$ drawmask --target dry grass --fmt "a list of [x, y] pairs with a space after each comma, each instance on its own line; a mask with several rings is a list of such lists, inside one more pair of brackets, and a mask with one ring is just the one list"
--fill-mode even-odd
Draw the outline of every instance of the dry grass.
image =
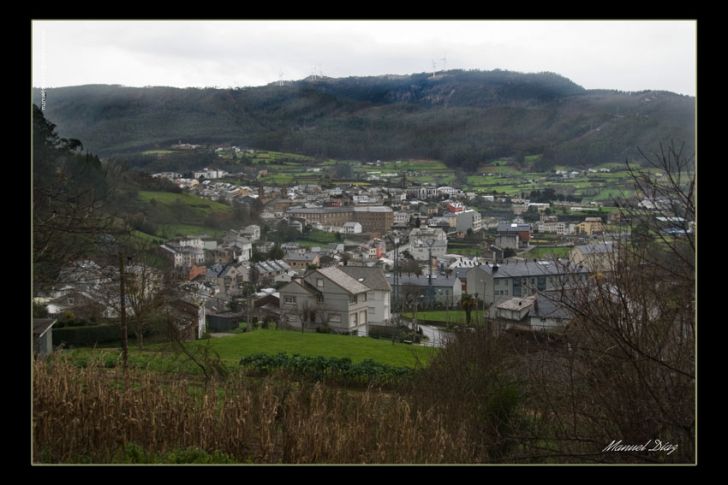
[[254, 381], [232, 378], [205, 387], [184, 377], [173, 379], [148, 372], [130, 370], [126, 383], [122, 371], [93, 366], [81, 369], [61, 360], [35, 363], [33, 381], [34, 461], [50, 463], [112, 463], [126, 444], [133, 443], [154, 454], [193, 447], [224, 453], [243, 463], [469, 463], [475, 456], [463, 433], [448, 432], [442, 417], [430, 411], [415, 411], [405, 398], [371, 389], [363, 392], [330, 388], [320, 384], [311, 385], [267, 380]]

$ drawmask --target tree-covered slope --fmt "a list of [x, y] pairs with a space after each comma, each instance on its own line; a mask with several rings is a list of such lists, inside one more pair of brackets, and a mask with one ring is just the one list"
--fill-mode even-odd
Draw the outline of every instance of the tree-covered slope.
[[[178, 142], [205, 143], [233, 143], [255, 148], [297, 152], [315, 156], [368, 159], [421, 158], [441, 159], [449, 164], [469, 168], [498, 157], [543, 154], [543, 163], [581, 165], [623, 161], [627, 158], [637, 158], [637, 147], [650, 151], [659, 143], [672, 139], [693, 149], [695, 100], [691, 97], [656, 91], [629, 93], [610, 91], [588, 91], [561, 76], [550, 73], [526, 74], [504, 71], [449, 71], [435, 75], [427, 73], [399, 76], [355, 77], [339, 79], [317, 78], [243, 89], [184, 89], [161, 87], [137, 88], [103, 85], [88, 85], [46, 90], [47, 115], [56, 120], [60, 135], [84, 139], [88, 148], [104, 156], [137, 152]], [[40, 102], [40, 90], [34, 90], [34, 101]]]

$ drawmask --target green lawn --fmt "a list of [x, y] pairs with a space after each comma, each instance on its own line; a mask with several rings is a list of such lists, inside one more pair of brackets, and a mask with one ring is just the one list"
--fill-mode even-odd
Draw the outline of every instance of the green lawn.
[[[241, 357], [257, 353], [275, 354], [283, 352], [308, 356], [347, 357], [356, 363], [368, 359], [395, 367], [415, 367], [418, 362], [425, 365], [437, 350], [430, 347], [418, 346], [362, 337], [277, 330], [266, 330], [260, 329], [230, 336], [200, 340], [188, 343], [190, 347], [206, 347], [218, 353], [225, 364], [232, 368], [237, 368]], [[129, 360], [132, 365], [153, 370], [173, 372], [197, 372], [196, 366], [186, 356], [170, 352], [168, 344], [148, 344], [143, 351], [137, 350], [133, 337], [129, 342]], [[76, 359], [100, 358], [103, 363], [107, 360], [113, 361], [119, 357], [121, 349], [111, 348], [98, 349], [82, 348], [67, 352]]]
[[220, 354], [221, 358], [229, 365], [237, 365], [242, 356], [260, 352], [274, 354], [281, 352], [311, 356], [348, 357], [354, 362], [360, 362], [367, 359], [398, 367], [415, 367], [418, 358], [422, 361], [426, 361], [436, 352], [432, 348], [402, 344], [362, 337], [312, 333], [301, 333], [293, 331], [273, 330], [257, 330], [247, 333], [195, 342], [191, 345], [208, 345]]
[[448, 253], [455, 254], [472, 257], [475, 256], [482, 256], [483, 249], [479, 247], [448, 247]]
[[335, 242], [337, 241], [336, 237], [336, 233], [321, 231], [316, 229], [312, 229], [305, 237], [297, 241], [303, 245], [308, 242], [315, 246], [318, 245], [323, 245]]

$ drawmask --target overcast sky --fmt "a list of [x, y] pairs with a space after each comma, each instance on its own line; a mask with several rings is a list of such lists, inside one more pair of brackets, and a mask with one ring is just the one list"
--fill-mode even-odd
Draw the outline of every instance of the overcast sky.
[[416, 73], [444, 69], [500, 69], [527, 72], [551, 71], [562, 75], [588, 89], [615, 89], [629, 91], [651, 89], [696, 95], [696, 22], [692, 21], [193, 21], [33, 21], [33, 86], [52, 87], [87, 84], [120, 84], [130, 86], [224, 87], [257, 86], [280, 80], [299, 80], [314, 73], [334, 77]]

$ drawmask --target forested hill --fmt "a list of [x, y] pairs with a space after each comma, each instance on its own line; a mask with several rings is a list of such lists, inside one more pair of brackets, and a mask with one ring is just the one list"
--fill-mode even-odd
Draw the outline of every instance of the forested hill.
[[[60, 136], [83, 139], [87, 149], [105, 156], [128, 154], [166, 146], [179, 142], [208, 144], [227, 143], [253, 148], [302, 153], [315, 156], [362, 160], [408, 158], [440, 159], [453, 166], [472, 169], [480, 163], [501, 157], [543, 154], [541, 164], [589, 165], [637, 158], [637, 147], [648, 151], [671, 139], [693, 151], [695, 98], [666, 92], [646, 91], [635, 93], [584, 89], [564, 77], [550, 73], [528, 74], [499, 71], [453, 71], [407, 75], [348, 78], [313, 78], [258, 87], [233, 89], [195, 88], [182, 89], [163, 87], [132, 88], [115, 85], [87, 85], [46, 90], [46, 115], [56, 122]], [[33, 101], [40, 106], [40, 90], [34, 89]]]

